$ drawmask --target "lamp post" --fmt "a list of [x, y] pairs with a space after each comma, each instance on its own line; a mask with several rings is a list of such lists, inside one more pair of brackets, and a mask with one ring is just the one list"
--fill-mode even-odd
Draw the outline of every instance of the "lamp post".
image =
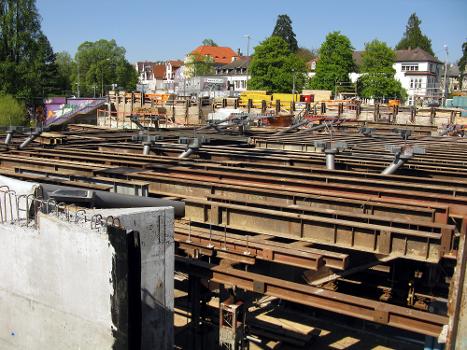
[[443, 106], [446, 107], [446, 102], [448, 95], [448, 86], [447, 79], [448, 61], [448, 47], [445, 43], [444, 47], [446, 55], [444, 70], [444, 85], [443, 102]]
[[[245, 56], [249, 57], [250, 43], [251, 36], [248, 34], [243, 36], [247, 39], [247, 55]], [[247, 61], [246, 75], [246, 79], [245, 86], [246, 90], [248, 90], [249, 70], [249, 65]]]
[[295, 69], [292, 69], [292, 75], [293, 81], [292, 90], [293, 98], [293, 102], [295, 102], [295, 82], [296, 74]]

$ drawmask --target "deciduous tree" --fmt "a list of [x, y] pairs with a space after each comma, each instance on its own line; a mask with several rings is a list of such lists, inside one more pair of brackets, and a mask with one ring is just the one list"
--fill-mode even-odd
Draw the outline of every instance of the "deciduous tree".
[[459, 70], [460, 74], [459, 79], [460, 79], [459, 83], [461, 91], [463, 86], [463, 81], [465, 74], [466, 76], [467, 57], [467, 42], [464, 42], [462, 45], [462, 50], [463, 54], [461, 58], [458, 63]]
[[316, 67], [316, 74], [311, 80], [308, 85], [314, 89], [334, 90], [337, 83], [345, 83], [349, 81], [349, 73], [355, 71], [355, 65], [352, 54], [353, 50], [350, 40], [339, 32], [332, 32], [327, 35], [325, 40], [321, 46], [319, 51], [320, 55]]
[[68, 52], [63, 51], [56, 54], [56, 61], [58, 72], [58, 86], [62, 94], [67, 94], [71, 92], [72, 88], [72, 84], [71, 80], [73, 72], [76, 69], [72, 58]]
[[214, 70], [214, 66], [213, 65], [214, 61], [212, 57], [207, 55], [205, 56], [198, 53], [191, 53], [188, 57], [185, 63], [184, 73], [185, 77], [189, 78], [197, 76], [213, 74]]
[[11, 125], [16, 126], [24, 124], [26, 115], [26, 111], [25, 107], [23, 103], [17, 100], [11, 95], [7, 94], [7, 95], [0, 96], [0, 126], [7, 126]]
[[395, 80], [394, 76], [395, 72], [393, 66], [395, 59], [395, 52], [385, 43], [375, 39], [369, 43], [365, 43], [365, 49], [362, 55], [362, 64], [360, 68], [361, 76], [358, 82], [359, 92], [359, 96], [366, 98], [374, 98], [393, 97], [400, 98], [405, 96], [405, 91], [402, 87], [399, 81]]
[[407, 23], [405, 32], [402, 38], [396, 46], [396, 50], [407, 49], [412, 48], [413, 49], [418, 47], [426, 51], [432, 55], [434, 55], [431, 44], [431, 40], [427, 36], [423, 34], [420, 27], [421, 21], [416, 14], [417, 13], [412, 13]]
[[207, 38], [202, 41], [202, 45], [207, 46], [218, 46], [217, 43], [215, 43], [213, 39]]
[[120, 87], [126, 90], [131, 90], [135, 89], [137, 81], [137, 73], [134, 67], [126, 60], [125, 56], [126, 50], [122, 47], [118, 46], [115, 40], [106, 40], [102, 39], [95, 42], [85, 42], [80, 45], [75, 56], [75, 70], [72, 77], [73, 87], [75, 90], [79, 81], [81, 94], [85, 96], [91, 96], [98, 92], [101, 94], [106, 92], [112, 84], [116, 84]]
[[56, 82], [57, 68], [55, 64], [55, 56], [47, 37], [41, 32], [40, 19], [34, 0], [0, 0], [0, 92], [8, 93], [23, 99], [30, 103], [34, 97], [40, 97], [56, 91]]
[[306, 70], [305, 62], [289, 50], [288, 44], [281, 38], [277, 36], [272, 36], [255, 47], [254, 55], [253, 55], [249, 69], [251, 74], [251, 78], [248, 84], [249, 89], [258, 90], [266, 90], [272, 92], [279, 92], [288, 93], [292, 91], [293, 81], [295, 80], [296, 91], [300, 91], [305, 82]]

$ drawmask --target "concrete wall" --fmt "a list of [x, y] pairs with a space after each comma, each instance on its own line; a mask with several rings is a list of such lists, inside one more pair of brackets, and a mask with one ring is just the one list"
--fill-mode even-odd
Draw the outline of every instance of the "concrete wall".
[[172, 321], [173, 301], [173, 208], [140, 208], [135, 209], [99, 210], [104, 218], [108, 215], [118, 217], [126, 230], [105, 227], [91, 228], [90, 223], [70, 223], [53, 215], [40, 214], [37, 229], [11, 224], [0, 224], [0, 349], [119, 349], [136, 348], [132, 344], [143, 349], [168, 349], [173, 347]]

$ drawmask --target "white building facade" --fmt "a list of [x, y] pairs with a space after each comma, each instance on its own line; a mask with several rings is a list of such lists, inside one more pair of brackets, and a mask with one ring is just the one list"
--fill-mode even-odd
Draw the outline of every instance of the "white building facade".
[[248, 89], [248, 80], [250, 79], [250, 75], [248, 73], [248, 69], [250, 62], [250, 56], [239, 56], [230, 63], [225, 65], [216, 67], [216, 75], [226, 77], [230, 87], [234, 94], [238, 94]]
[[[443, 64], [433, 56], [420, 48], [415, 49], [399, 50], [395, 50], [395, 62], [392, 67], [395, 71], [395, 79], [399, 81], [404, 89], [406, 90], [408, 95], [406, 105], [426, 105], [435, 102], [440, 102], [442, 97], [441, 80], [441, 69]], [[361, 65], [362, 61], [361, 57], [362, 51], [355, 51], [353, 56], [357, 66]], [[349, 78], [354, 84], [362, 74], [356, 73], [350, 73]]]

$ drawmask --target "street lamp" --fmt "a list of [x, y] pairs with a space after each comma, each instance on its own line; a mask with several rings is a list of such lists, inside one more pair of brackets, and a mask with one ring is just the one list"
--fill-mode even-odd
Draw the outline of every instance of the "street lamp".
[[448, 95], [448, 86], [447, 79], [448, 61], [448, 47], [445, 43], [444, 47], [446, 55], [444, 71], [444, 97], [443, 106], [446, 107], [446, 102]]
[[295, 102], [295, 82], [296, 74], [295, 69], [292, 69], [293, 87], [292, 85], [293, 102]]

